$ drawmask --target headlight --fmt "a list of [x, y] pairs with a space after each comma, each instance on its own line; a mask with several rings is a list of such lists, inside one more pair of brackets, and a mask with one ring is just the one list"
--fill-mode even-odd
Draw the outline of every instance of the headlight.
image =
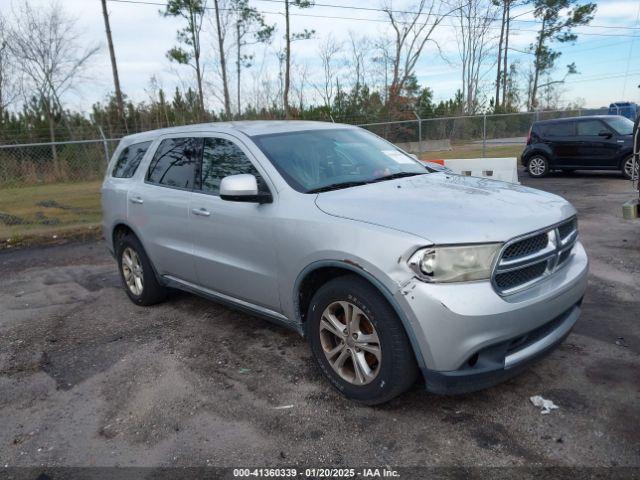
[[495, 257], [502, 244], [492, 244], [457, 246], [429, 247], [419, 250], [412, 255], [408, 262], [409, 266], [422, 280], [430, 282], [459, 282], [489, 279]]

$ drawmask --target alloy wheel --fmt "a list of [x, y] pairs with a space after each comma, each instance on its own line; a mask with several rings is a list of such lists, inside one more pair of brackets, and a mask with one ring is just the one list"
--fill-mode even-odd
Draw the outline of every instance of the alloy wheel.
[[322, 315], [319, 326], [320, 341], [325, 357], [335, 372], [344, 380], [355, 385], [365, 385], [373, 381], [379, 373], [382, 359], [380, 341], [375, 328], [364, 312], [351, 302], [343, 301], [336, 301], [327, 306]]
[[624, 165], [624, 172], [627, 177], [634, 180], [638, 177], [639, 166], [636, 164], [635, 172], [633, 172], [633, 158], [628, 158], [630, 159], [627, 159]]
[[535, 157], [530, 160], [528, 166], [529, 172], [535, 176], [540, 176], [544, 174], [546, 170], [546, 163], [544, 159], [539, 157]]
[[127, 286], [132, 293], [137, 296], [141, 296], [143, 289], [143, 270], [140, 258], [136, 251], [130, 247], [126, 247], [123, 251], [121, 265], [122, 263], [122, 270], [124, 279]]

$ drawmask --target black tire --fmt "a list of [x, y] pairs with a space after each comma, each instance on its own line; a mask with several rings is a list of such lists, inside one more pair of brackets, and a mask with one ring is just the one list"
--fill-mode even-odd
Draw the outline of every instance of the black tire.
[[[622, 162], [621, 171], [621, 172], [625, 179], [630, 180], [631, 180], [632, 176], [631, 175], [631, 167], [627, 165], [632, 165], [633, 163], [633, 157], [631, 156], [627, 158]], [[635, 175], [637, 179], [638, 174], [639, 166], [637, 162], [635, 166], [636, 170], [636, 174]]]
[[533, 154], [527, 161], [527, 171], [530, 176], [536, 178], [540, 178], [544, 177], [548, 175], [550, 169], [548, 159], [544, 156], [540, 154]]
[[[137, 237], [132, 234], [126, 234], [118, 239], [116, 243], [116, 257], [123, 287], [131, 301], [137, 305], [144, 306], [148, 306], [153, 305], [162, 301], [166, 298], [167, 289], [159, 283], [156, 277], [154, 269], [145, 251]], [[130, 249], [137, 254], [141, 268], [142, 288], [139, 294], [134, 293], [127, 283], [123, 269], [123, 256], [126, 249]]]
[[[317, 364], [333, 386], [347, 398], [369, 405], [374, 405], [384, 403], [406, 391], [415, 381], [418, 371], [413, 351], [406, 333], [396, 313], [379, 291], [359, 276], [355, 275], [345, 275], [332, 280], [323, 285], [314, 295], [309, 308], [307, 318], [307, 334], [311, 349]], [[381, 355], [376, 374], [373, 380], [363, 385], [356, 385], [342, 378], [331, 365], [326, 357], [321, 337], [320, 324], [324, 310], [339, 301], [346, 301], [358, 307], [366, 317], [364, 321], [369, 321], [378, 337]]]

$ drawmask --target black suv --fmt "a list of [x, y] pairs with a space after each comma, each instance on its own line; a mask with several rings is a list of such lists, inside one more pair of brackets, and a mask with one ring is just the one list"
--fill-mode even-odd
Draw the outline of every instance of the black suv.
[[582, 117], [548, 120], [536, 122], [531, 127], [525, 148], [520, 160], [532, 177], [543, 177], [553, 170], [571, 171], [576, 170], [619, 170], [627, 178], [631, 178], [633, 166], [632, 154], [633, 154], [632, 135], [634, 123], [621, 116], [587, 116]]

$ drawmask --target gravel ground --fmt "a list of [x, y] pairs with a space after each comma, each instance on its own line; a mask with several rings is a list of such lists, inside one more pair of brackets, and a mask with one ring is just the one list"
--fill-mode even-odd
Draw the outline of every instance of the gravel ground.
[[[120, 287], [115, 264], [100, 242], [2, 252], [0, 260], [0, 467], [50, 465], [73, 466], [164, 466], [385, 465], [405, 466], [481, 465], [640, 466], [640, 223], [622, 220], [619, 206], [631, 196], [629, 183], [612, 174], [573, 174], [535, 180], [522, 176], [526, 184], [566, 196], [578, 209], [582, 239], [592, 262], [590, 282], [581, 319], [562, 347], [514, 380], [482, 392], [456, 397], [431, 396], [419, 384], [406, 394], [382, 407], [363, 407], [343, 399], [328, 384], [313, 365], [307, 345], [296, 334], [261, 320], [185, 293], [174, 292], [168, 302], [148, 309], [132, 305]], [[560, 408], [544, 416], [528, 400], [537, 393], [554, 401]]]

